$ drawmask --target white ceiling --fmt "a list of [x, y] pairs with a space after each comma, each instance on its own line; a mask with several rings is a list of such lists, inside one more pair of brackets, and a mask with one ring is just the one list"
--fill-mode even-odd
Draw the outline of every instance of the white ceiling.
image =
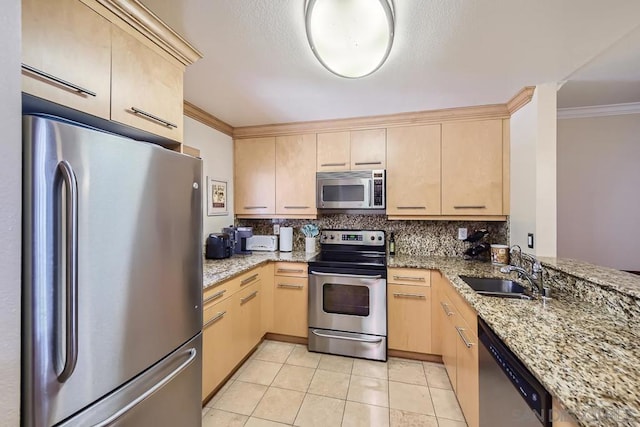
[[353, 117], [474, 105], [504, 103], [524, 86], [564, 80], [640, 25], [640, 0], [395, 0], [396, 16], [396, 39], [387, 63], [373, 75], [357, 80], [342, 79], [330, 73], [317, 62], [307, 43], [303, 20], [304, 0], [141, 0], [154, 12], [204, 53], [204, 58], [188, 68], [185, 77], [185, 99], [233, 126], [238, 126]]

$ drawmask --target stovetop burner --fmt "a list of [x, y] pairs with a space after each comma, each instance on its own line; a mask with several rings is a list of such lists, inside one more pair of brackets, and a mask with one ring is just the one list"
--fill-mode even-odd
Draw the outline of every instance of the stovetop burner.
[[321, 249], [320, 253], [309, 261], [309, 266], [337, 268], [361, 268], [386, 269], [386, 261], [385, 236], [383, 231], [357, 230], [323, 230], [320, 235]]

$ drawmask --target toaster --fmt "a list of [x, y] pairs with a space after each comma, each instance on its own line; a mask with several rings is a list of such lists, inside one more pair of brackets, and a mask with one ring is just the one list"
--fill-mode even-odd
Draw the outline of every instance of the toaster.
[[221, 259], [230, 257], [232, 253], [232, 243], [229, 234], [223, 233], [212, 233], [206, 238], [205, 255], [205, 259]]

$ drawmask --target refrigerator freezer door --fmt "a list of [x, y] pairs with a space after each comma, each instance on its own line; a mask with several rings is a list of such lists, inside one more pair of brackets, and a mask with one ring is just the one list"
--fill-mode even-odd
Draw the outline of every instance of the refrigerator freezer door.
[[118, 390], [62, 423], [58, 427], [82, 427], [86, 426], [103, 427], [109, 426], [130, 427], [167, 427], [184, 426], [195, 427], [201, 425], [201, 396], [194, 384], [201, 384], [202, 360], [202, 335], [200, 334], [147, 371]]
[[202, 313], [201, 161], [152, 145], [42, 117], [25, 116], [23, 126], [24, 145], [23, 380], [23, 426], [40, 426], [56, 424], [110, 393], [200, 333]]

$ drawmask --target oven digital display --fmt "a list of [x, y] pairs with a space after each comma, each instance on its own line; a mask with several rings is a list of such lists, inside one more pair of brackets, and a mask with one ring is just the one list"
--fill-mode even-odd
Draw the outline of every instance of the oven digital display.
[[363, 236], [358, 234], [343, 234], [341, 239], [343, 240], [341, 241], [361, 241], [363, 240]]

